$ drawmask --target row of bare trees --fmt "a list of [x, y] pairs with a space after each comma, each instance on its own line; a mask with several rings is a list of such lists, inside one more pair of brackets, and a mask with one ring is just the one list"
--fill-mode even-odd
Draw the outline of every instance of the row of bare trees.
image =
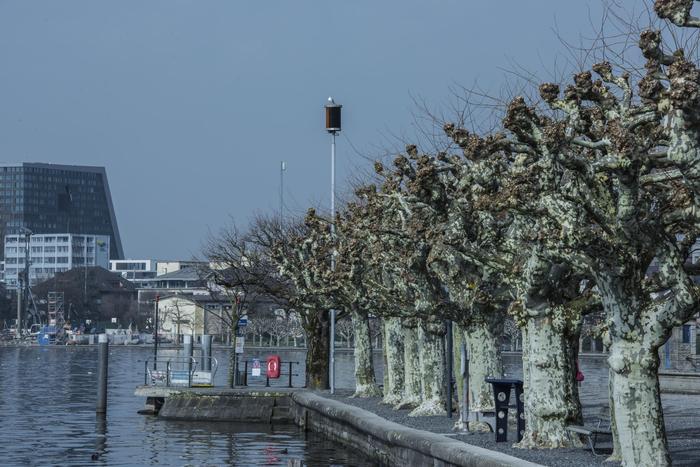
[[[674, 328], [697, 312], [700, 296], [688, 258], [700, 231], [700, 70], [682, 48], [668, 45], [660, 28], [641, 30], [636, 42], [645, 66], [632, 75], [627, 64], [603, 60], [574, 75], [570, 84], [544, 83], [538, 87], [540, 101], [516, 97], [510, 100], [498, 129], [481, 133], [468, 130], [463, 122], [443, 124], [445, 147], [429, 152], [411, 144], [388, 165], [375, 163], [376, 181], [362, 185], [335, 219], [326, 219], [310, 209], [301, 223], [259, 218], [244, 236], [233, 231], [210, 248], [209, 257], [237, 271], [236, 279], [221, 283], [247, 293], [268, 293], [299, 314], [308, 342], [307, 385], [318, 388], [327, 386], [328, 309], [338, 309], [352, 320], [355, 343], [356, 396], [380, 395], [372, 365], [368, 315], [382, 316], [386, 359], [384, 401], [398, 407], [413, 407], [412, 415], [435, 415], [446, 411], [443, 378], [445, 319], [458, 323], [458, 338], [465, 341], [471, 357], [471, 380], [469, 408], [478, 411], [494, 406], [484, 376], [503, 374], [498, 342], [508, 315], [522, 332], [526, 428], [520, 448], [558, 448], [581, 444], [565, 430], [567, 425], [581, 423], [582, 413], [575, 376], [577, 354], [584, 315], [603, 313], [597, 327], [609, 349], [610, 399], [615, 449], [612, 457], [627, 466], [670, 465], [658, 383], [659, 349]], [[700, 28], [700, 20], [691, 15], [693, 0], [655, 0], [654, 9], [672, 39], [683, 28]]]

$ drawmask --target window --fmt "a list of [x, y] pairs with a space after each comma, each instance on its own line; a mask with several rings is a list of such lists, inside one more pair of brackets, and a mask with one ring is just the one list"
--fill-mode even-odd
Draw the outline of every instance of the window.
[[64, 256], [62, 256], [56, 258], [56, 262], [60, 264], [66, 264], [69, 262], [69, 258]]
[[691, 340], [690, 338], [691, 334], [691, 325], [682, 325], [682, 343], [687, 344], [689, 344]]

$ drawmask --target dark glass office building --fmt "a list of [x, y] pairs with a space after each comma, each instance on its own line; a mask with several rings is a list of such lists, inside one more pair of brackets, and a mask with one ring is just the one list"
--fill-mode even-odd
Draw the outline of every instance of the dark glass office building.
[[64, 233], [110, 235], [110, 259], [123, 259], [124, 255], [106, 174], [104, 167], [78, 166], [36, 163], [22, 163], [4, 164], [0, 163], [0, 227], [3, 235], [24, 233], [22, 228], [27, 228], [37, 234]]

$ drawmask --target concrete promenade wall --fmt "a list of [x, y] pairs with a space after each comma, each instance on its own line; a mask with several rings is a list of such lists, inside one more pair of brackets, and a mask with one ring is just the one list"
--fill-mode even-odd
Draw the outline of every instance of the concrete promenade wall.
[[276, 424], [290, 424], [294, 422], [290, 414], [290, 391], [234, 390], [201, 390], [197, 391], [187, 390], [171, 392], [164, 397], [164, 402], [157, 415], [161, 418], [175, 420], [210, 421], [225, 421]]
[[362, 451], [383, 465], [398, 466], [429, 466], [442, 467], [452, 466], [475, 467], [526, 467], [539, 465], [510, 456], [463, 443], [441, 435], [414, 429], [386, 420], [368, 411], [305, 391], [292, 394], [292, 414], [297, 425], [309, 430], [321, 433], [335, 441]]
[[700, 394], [700, 373], [694, 372], [667, 372], [659, 371], [659, 382], [661, 391], [665, 393]]

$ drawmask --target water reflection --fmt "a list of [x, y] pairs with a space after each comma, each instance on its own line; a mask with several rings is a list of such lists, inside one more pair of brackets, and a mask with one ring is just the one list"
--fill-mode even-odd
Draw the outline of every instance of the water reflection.
[[95, 450], [91, 457], [91, 460], [97, 460], [101, 458], [106, 452], [107, 448], [107, 420], [105, 414], [97, 414], [96, 418], [95, 429], [96, 442], [95, 445]]
[[[97, 349], [93, 347], [26, 347], [22, 348], [0, 347], [0, 408], [3, 422], [0, 426], [0, 465], [74, 465], [78, 466], [205, 465], [287, 465], [290, 460], [301, 459], [305, 465], [373, 465], [368, 461], [342, 449], [318, 435], [304, 433], [294, 426], [245, 425], [226, 423], [193, 423], [164, 421], [156, 417], [136, 415], [143, 406], [144, 400], [133, 395], [134, 388], [143, 382], [143, 362], [150, 357], [152, 350], [147, 348], [112, 346], [110, 352], [107, 417], [95, 417], [97, 365]], [[223, 385], [226, 375], [225, 368], [221, 368], [216, 382]]]

